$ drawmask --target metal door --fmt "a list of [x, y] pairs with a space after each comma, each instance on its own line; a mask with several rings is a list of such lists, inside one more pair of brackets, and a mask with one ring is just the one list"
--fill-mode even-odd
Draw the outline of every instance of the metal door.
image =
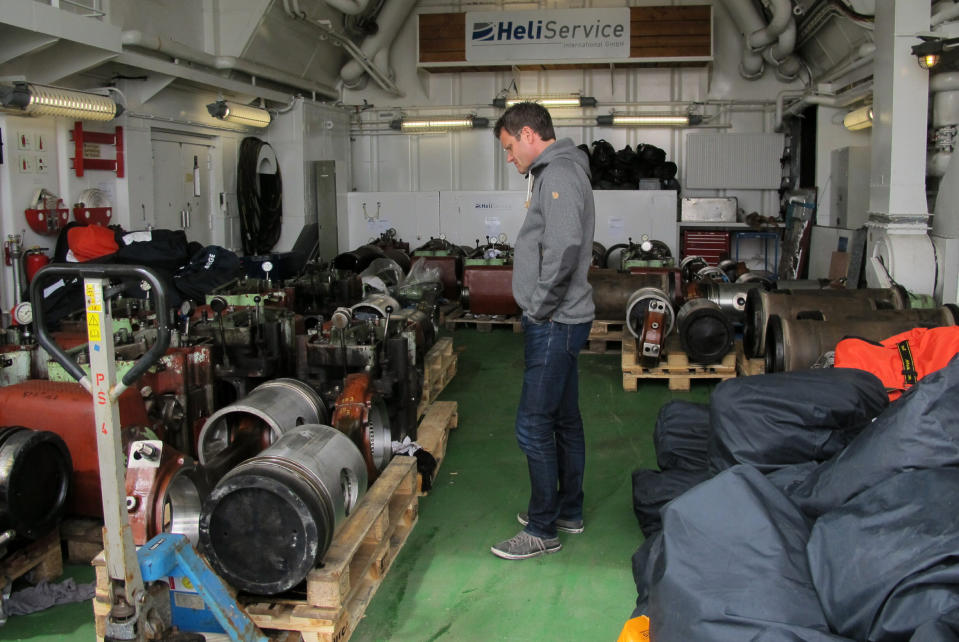
[[211, 173], [212, 157], [210, 145], [154, 137], [152, 141], [153, 149], [154, 196], [154, 226], [163, 229], [184, 229], [189, 240], [198, 242], [205, 246], [211, 243], [211, 225], [213, 218], [210, 204]]

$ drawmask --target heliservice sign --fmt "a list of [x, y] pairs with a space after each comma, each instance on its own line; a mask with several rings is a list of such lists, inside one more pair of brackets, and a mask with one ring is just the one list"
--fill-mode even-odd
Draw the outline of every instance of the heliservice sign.
[[466, 59], [471, 62], [478, 61], [544, 61], [557, 62], [566, 59], [605, 59], [628, 58], [630, 49], [630, 9], [624, 8], [494, 12], [467, 12], [466, 17]]

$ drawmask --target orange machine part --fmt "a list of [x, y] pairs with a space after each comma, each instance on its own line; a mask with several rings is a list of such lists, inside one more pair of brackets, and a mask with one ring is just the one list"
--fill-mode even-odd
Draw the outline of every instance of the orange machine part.
[[[102, 517], [102, 507], [93, 404], [92, 396], [78, 383], [30, 380], [25, 382], [0, 388], [0, 426], [20, 425], [37, 430], [51, 431], [64, 439], [72, 458], [74, 469], [67, 509], [68, 513], [94, 517]], [[119, 401], [120, 420], [123, 427], [146, 426], [150, 423], [139, 391], [131, 387], [121, 395]]]
[[331, 421], [333, 426], [352, 440], [362, 454], [367, 467], [368, 478], [370, 485], [377, 478], [379, 473], [373, 461], [373, 455], [369, 437], [369, 416], [373, 395], [370, 376], [365, 373], [354, 373], [346, 377], [343, 390], [337, 399]]

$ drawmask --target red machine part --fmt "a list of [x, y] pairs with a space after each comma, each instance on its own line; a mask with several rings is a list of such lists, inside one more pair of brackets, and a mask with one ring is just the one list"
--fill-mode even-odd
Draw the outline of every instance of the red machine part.
[[135, 545], [142, 545], [161, 532], [177, 532], [187, 535], [195, 543], [198, 539], [198, 523], [201, 506], [209, 491], [204, 477], [192, 458], [186, 456], [170, 446], [157, 441], [146, 441], [133, 444], [130, 464], [127, 469], [125, 483], [129, 517]]
[[[68, 513], [95, 517], [102, 517], [102, 507], [93, 404], [90, 394], [78, 383], [32, 380], [0, 388], [0, 426], [20, 425], [37, 430], [51, 431], [62, 438], [70, 452], [74, 467], [71, 492], [67, 507]], [[138, 390], [130, 387], [119, 398], [119, 412], [125, 440], [130, 429], [150, 425], [144, 404]]]
[[474, 314], [498, 315], [513, 316], [520, 312], [512, 293], [512, 266], [469, 266], [464, 268], [463, 283], [464, 296], [461, 300], [465, 308]]
[[368, 373], [355, 373], [347, 376], [344, 382], [343, 390], [337, 399], [331, 421], [333, 426], [352, 440], [359, 449], [367, 466], [368, 478], [370, 485], [378, 477], [379, 473], [373, 459], [373, 447], [371, 443], [369, 425], [373, 401], [372, 381]]

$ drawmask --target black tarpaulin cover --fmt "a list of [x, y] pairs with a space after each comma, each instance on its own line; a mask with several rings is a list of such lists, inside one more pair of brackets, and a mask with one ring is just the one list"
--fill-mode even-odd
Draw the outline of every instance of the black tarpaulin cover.
[[833, 639], [813, 586], [806, 558], [806, 546], [811, 522], [754, 467], [736, 466], [688, 491], [662, 510], [664, 533], [658, 553], [651, 551], [652, 566], [648, 608], [653, 640], [740, 642], [764, 633], [768, 639], [784, 639], [772, 633], [790, 633], [803, 640]]
[[807, 548], [812, 579], [832, 629], [851, 638], [865, 640], [887, 640], [906, 639], [918, 626], [938, 619], [939, 614], [959, 608], [959, 468], [940, 468], [902, 472], [861, 493], [843, 506], [820, 517], [814, 525]]
[[954, 358], [947, 367], [928, 376], [909, 390], [864, 430], [839, 454], [815, 470], [802, 482], [789, 489], [789, 495], [809, 515], [820, 515], [841, 505], [850, 498], [901, 471], [917, 468], [930, 468], [959, 465], [959, 360]]
[[658, 414], [653, 436], [658, 467], [663, 471], [674, 469], [704, 471], [707, 466], [707, 444], [710, 431], [710, 407], [705, 404], [674, 400], [663, 405]]
[[714, 473], [740, 463], [751, 464], [766, 473], [782, 466], [813, 460], [824, 461], [843, 448], [851, 436], [888, 406], [888, 396], [880, 380], [869, 372], [853, 369], [818, 369], [812, 370], [729, 379], [718, 385], [712, 394], [710, 410], [712, 431], [709, 443], [709, 466]]

